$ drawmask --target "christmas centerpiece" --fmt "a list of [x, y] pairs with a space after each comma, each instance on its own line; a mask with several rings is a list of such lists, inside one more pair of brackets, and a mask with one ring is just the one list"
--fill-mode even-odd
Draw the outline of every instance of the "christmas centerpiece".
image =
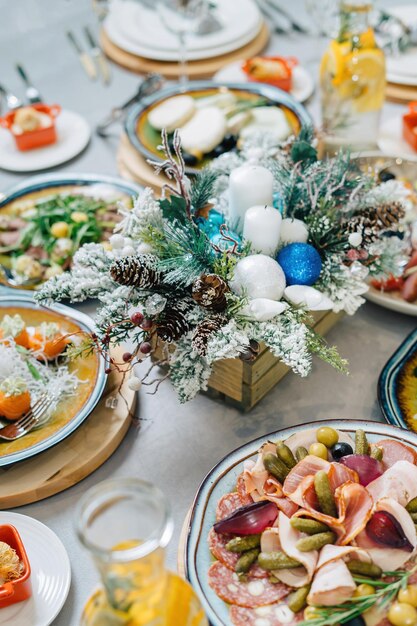
[[[170, 378], [183, 403], [207, 387], [214, 363], [227, 359], [253, 360], [262, 345], [300, 376], [310, 373], [313, 353], [343, 371], [347, 364], [312, 327], [311, 315], [321, 310], [353, 314], [363, 302], [367, 276], [380, 277], [401, 272], [402, 242], [398, 235], [404, 215], [400, 185], [378, 184], [358, 171], [347, 153], [323, 162], [318, 157], [311, 130], [277, 147], [260, 137], [231, 155], [223, 155], [191, 181], [186, 177], [178, 133], [170, 140], [162, 133], [166, 161], [155, 165], [157, 173], [164, 171], [171, 181], [158, 201], [149, 188], [142, 191], [131, 211], [121, 207], [122, 219], [108, 245], [86, 244], [74, 256], [72, 271], [50, 279], [36, 296], [42, 302], [70, 298], [74, 303], [92, 297], [98, 299], [97, 334], [87, 338], [82, 349], [102, 351], [110, 369], [117, 366], [108, 350], [113, 344], [131, 340], [134, 349], [124, 354], [124, 360], [132, 366], [154, 354], [154, 364], [168, 365]], [[131, 373], [130, 385], [135, 389], [145, 383], [155, 390], [162, 379], [151, 380], [149, 371], [141, 378]]]

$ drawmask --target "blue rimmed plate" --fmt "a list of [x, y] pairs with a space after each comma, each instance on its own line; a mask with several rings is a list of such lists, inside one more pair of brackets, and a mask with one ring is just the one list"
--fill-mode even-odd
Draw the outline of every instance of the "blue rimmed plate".
[[[191, 81], [184, 92], [178, 85], [170, 86], [146, 98], [131, 108], [125, 122], [125, 131], [132, 146], [139, 152], [147, 158], [162, 162], [165, 156], [157, 149], [161, 142], [160, 132], [155, 130], [151, 125], [148, 118], [151, 110], [168, 98], [178, 95], [190, 95], [195, 99], [217, 95], [220, 89], [226, 88], [233, 92], [239, 102], [248, 102], [261, 98], [265, 98], [274, 105], [282, 109], [294, 134], [298, 134], [303, 127], [314, 125], [313, 121], [306, 109], [289, 94], [275, 87], [259, 83], [224, 83], [216, 85], [211, 81]], [[194, 174], [210, 163], [212, 159], [207, 155], [196, 167], [186, 167], [187, 173]]]
[[378, 398], [380, 406], [386, 420], [392, 424], [417, 432], [417, 329], [408, 336], [386, 363], [380, 375], [378, 382]]
[[269, 439], [279, 439], [283, 440], [296, 433], [309, 428], [317, 428], [327, 425], [342, 431], [352, 434], [359, 428], [365, 430], [369, 441], [376, 441], [382, 438], [390, 438], [412, 446], [417, 450], [417, 435], [390, 425], [369, 421], [345, 420], [327, 420], [312, 423], [299, 425], [269, 433], [250, 442], [230, 453], [212, 469], [203, 481], [198, 491], [192, 507], [185, 548], [184, 558], [186, 575], [199, 597], [208, 618], [212, 626], [231, 626], [229, 615], [229, 606], [219, 598], [209, 586], [207, 573], [213, 560], [208, 547], [207, 538], [210, 529], [215, 521], [215, 512], [218, 500], [226, 493], [235, 490], [236, 480], [243, 468], [243, 461], [255, 457], [260, 446]]
[[[134, 183], [114, 177], [94, 174], [75, 174], [48, 174], [40, 175], [27, 179], [23, 182], [8, 189], [0, 194], [0, 215], [19, 215], [20, 205], [27, 207], [28, 204], [51, 194], [72, 192], [88, 188], [88, 193], [99, 199], [107, 200], [113, 202], [119, 201], [130, 207], [133, 200], [140, 192], [142, 188]], [[0, 264], [10, 267], [11, 263], [9, 253], [0, 251]], [[0, 286], [0, 292], [9, 292], [8, 287]], [[102, 240], [107, 239], [106, 230], [103, 226]], [[24, 292], [33, 291], [37, 287], [26, 287]]]
[[[46, 424], [15, 441], [11, 442], [0, 441], [0, 466], [6, 466], [31, 457], [46, 450], [60, 442], [76, 430], [90, 414], [97, 404], [103, 392], [106, 383], [105, 364], [100, 355], [94, 354], [76, 360], [69, 365], [70, 370], [77, 375], [80, 381], [75, 395], [61, 401], [51, 418]], [[84, 332], [91, 333], [95, 328], [93, 320], [85, 314], [61, 304], [55, 304], [50, 307], [39, 306], [29, 295], [13, 295], [0, 296], [0, 319], [6, 314], [20, 314], [28, 326], [39, 324], [43, 321], [56, 322], [68, 333]]]

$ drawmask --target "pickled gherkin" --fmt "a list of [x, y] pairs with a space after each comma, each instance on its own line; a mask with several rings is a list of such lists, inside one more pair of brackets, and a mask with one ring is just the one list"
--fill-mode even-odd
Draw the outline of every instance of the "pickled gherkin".
[[357, 429], [355, 435], [355, 454], [368, 455], [369, 450], [369, 446], [366, 435], [365, 431], [361, 429]]
[[258, 557], [258, 563], [261, 568], [270, 571], [282, 569], [292, 568], [296, 568], [302, 566], [299, 562], [293, 559], [282, 552], [278, 551], [273, 551], [275, 552], [265, 553], [261, 552]]
[[238, 553], [247, 551], [260, 546], [261, 533], [255, 535], [249, 535], [240, 537], [236, 537], [230, 540], [226, 545], [226, 549], [231, 552]]
[[417, 511], [417, 497], [415, 497], [407, 503], [406, 507], [405, 507], [408, 512], [411, 513], [416, 513]]
[[253, 548], [253, 549], [245, 552], [241, 555], [237, 562], [235, 567], [235, 571], [240, 574], [241, 573], [246, 573], [250, 568], [257, 560], [260, 551], [259, 548]]
[[290, 522], [292, 527], [302, 532], [312, 535], [329, 531], [329, 527], [325, 524], [321, 522], [312, 519], [299, 517], [292, 517]]
[[277, 455], [290, 470], [297, 464], [297, 462], [292, 452], [288, 446], [281, 442], [278, 442], [276, 447]]
[[289, 595], [287, 599], [288, 606], [293, 613], [297, 613], [305, 608], [307, 604], [307, 597], [310, 590], [311, 585], [305, 585]]
[[352, 560], [347, 563], [348, 568], [351, 573], [356, 574], [363, 576], [368, 576], [372, 578], [380, 578], [382, 575], [382, 569], [374, 563], [369, 563], [357, 560]]
[[330, 531], [326, 532], [320, 533], [300, 539], [296, 544], [296, 548], [302, 552], [307, 552], [315, 550], [319, 550], [326, 545], [335, 543], [337, 538], [335, 533]]
[[371, 453], [370, 456], [375, 459], [379, 461], [382, 461], [383, 459], [383, 452], [382, 448], [376, 447], [375, 447], [371, 449]]
[[329, 479], [327, 474], [323, 469], [322, 471], [317, 472], [314, 478], [314, 485], [320, 508], [323, 513], [336, 518], [338, 515], [336, 506], [333, 494], [331, 490]]
[[307, 455], [308, 457], [308, 451], [305, 447], [301, 446], [300, 446], [296, 449], [295, 456], [298, 462], [302, 461]]
[[281, 460], [275, 455], [271, 453], [267, 453], [263, 458], [263, 462], [266, 469], [270, 473], [282, 483], [283, 483], [289, 471], [289, 470]]

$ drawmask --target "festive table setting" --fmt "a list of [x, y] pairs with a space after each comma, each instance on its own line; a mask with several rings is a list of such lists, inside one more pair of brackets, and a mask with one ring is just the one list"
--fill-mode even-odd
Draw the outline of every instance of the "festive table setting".
[[341, 2], [297, 0], [290, 6], [277, 0], [207, 1], [94, 0], [90, 3], [1, 2], [0, 165], [0, 623], [18, 626], [148, 626], [280, 626], [284, 624], [417, 626], [417, 375], [417, 227], [417, 93], [416, 86], [417, 14], [415, 4], [391, 0]]

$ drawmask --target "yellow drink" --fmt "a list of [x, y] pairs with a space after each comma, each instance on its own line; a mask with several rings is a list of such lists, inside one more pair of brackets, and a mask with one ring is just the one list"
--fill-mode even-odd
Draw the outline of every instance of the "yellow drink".
[[322, 119], [326, 145], [329, 150], [349, 146], [356, 150], [373, 147], [376, 143], [380, 112], [384, 102], [385, 90], [385, 62], [384, 53], [377, 46], [373, 30], [368, 23], [368, 16], [372, 5], [363, 0], [354, 2], [341, 2], [341, 26], [338, 38], [331, 41], [322, 59], [320, 71], [320, 79], [322, 103]]

